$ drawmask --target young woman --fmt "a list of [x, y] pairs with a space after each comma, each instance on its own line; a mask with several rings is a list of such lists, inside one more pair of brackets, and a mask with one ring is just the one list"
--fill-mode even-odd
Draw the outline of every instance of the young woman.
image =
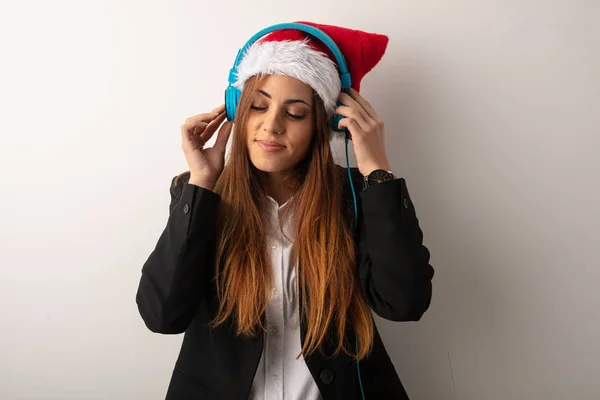
[[[383, 123], [373, 108], [356, 90], [340, 94], [338, 73], [326, 52], [292, 31], [274, 34], [252, 48], [240, 66], [238, 83], [243, 89], [234, 121], [235, 127], [227, 166], [223, 156], [233, 125], [225, 119], [225, 105], [188, 119], [182, 127], [182, 147], [190, 170], [172, 179], [170, 213], [166, 228], [144, 266], [136, 300], [144, 322], [151, 331], [167, 334], [186, 333], [170, 383], [167, 400], [201, 399], [408, 399], [377, 330], [370, 311], [393, 321], [418, 321], [430, 305], [434, 271], [404, 179], [393, 176], [384, 146]], [[315, 24], [336, 40], [354, 70], [353, 87], [358, 88], [360, 78], [380, 60], [388, 40], [385, 36]], [[338, 126], [347, 128], [353, 141], [358, 167], [351, 169], [352, 183], [345, 168], [335, 165], [331, 150], [331, 118], [334, 113], [344, 116]], [[357, 34], [380, 50], [367, 60], [363, 49], [352, 51]], [[354, 185], [358, 206], [358, 225], [354, 218], [354, 200], [350, 185]], [[219, 130], [213, 148], [203, 146]], [[327, 87], [337, 75], [337, 89]], [[316, 68], [314, 56], [324, 63]], [[288, 69], [290, 64], [304, 68]], [[306, 74], [313, 67], [319, 72]], [[276, 59], [284, 54], [286, 62]]]

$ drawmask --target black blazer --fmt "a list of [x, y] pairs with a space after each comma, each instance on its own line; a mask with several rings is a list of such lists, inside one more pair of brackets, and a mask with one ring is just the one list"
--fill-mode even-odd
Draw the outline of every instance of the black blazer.
[[[171, 183], [171, 201], [168, 222], [155, 247], [143, 267], [136, 300], [141, 317], [150, 331], [166, 334], [185, 333], [180, 353], [173, 372], [166, 398], [170, 400], [207, 399], [230, 400], [247, 400], [263, 348], [263, 335], [254, 339], [236, 337], [231, 322], [214, 330], [208, 327], [218, 308], [216, 289], [213, 282], [216, 244], [215, 225], [220, 198], [216, 193], [188, 183], [190, 173]], [[359, 273], [364, 296], [374, 312], [383, 318], [395, 321], [418, 321], [430, 305], [434, 270], [429, 263], [430, 253], [423, 243], [423, 237], [404, 178], [373, 185], [362, 192], [362, 176], [356, 167], [351, 169], [359, 208], [358, 229], [354, 229], [357, 246]], [[331, 358], [335, 344], [328, 338], [322, 353], [316, 352], [304, 359], [324, 400], [361, 400], [356, 363], [344, 354]], [[359, 363], [366, 400], [409, 399], [375, 327], [375, 341], [371, 355]], [[353, 214], [352, 197], [345, 168], [338, 166], [345, 177], [344, 197]], [[351, 328], [347, 338], [353, 344], [356, 337]], [[301, 323], [301, 338], [305, 337], [305, 326]]]

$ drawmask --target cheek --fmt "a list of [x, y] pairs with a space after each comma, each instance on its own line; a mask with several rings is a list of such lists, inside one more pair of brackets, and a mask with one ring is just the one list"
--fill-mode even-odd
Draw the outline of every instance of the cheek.
[[252, 143], [250, 142], [254, 140], [254, 133], [256, 130], [252, 121], [252, 118], [248, 118], [245, 125], [243, 130], [245, 134], [245, 141], [247, 144]]
[[247, 119], [244, 129], [244, 131], [248, 134], [246, 135], [247, 141], [251, 140], [255, 138], [255, 133], [259, 131], [261, 123], [259, 119], [255, 117], [249, 116]]
[[295, 151], [304, 153], [309, 148], [313, 135], [312, 125], [308, 125], [293, 133], [293, 140]]

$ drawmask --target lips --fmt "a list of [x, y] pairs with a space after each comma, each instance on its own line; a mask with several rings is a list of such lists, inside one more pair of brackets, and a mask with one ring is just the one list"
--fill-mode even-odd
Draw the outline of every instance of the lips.
[[269, 147], [285, 147], [284, 145], [274, 141], [268, 141], [260, 140], [256, 142]]
[[277, 142], [271, 141], [257, 141], [257, 144], [264, 150], [270, 152], [275, 152], [283, 150], [285, 146]]

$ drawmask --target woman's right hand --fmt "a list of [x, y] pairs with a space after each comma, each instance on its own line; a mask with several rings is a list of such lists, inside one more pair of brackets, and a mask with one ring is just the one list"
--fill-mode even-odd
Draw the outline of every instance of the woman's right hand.
[[187, 119], [181, 128], [182, 134], [182, 146], [190, 172], [190, 178], [189, 182], [210, 189], [213, 187], [223, 170], [226, 145], [232, 129], [232, 122], [228, 121], [220, 127], [214, 147], [205, 149], [204, 147], [206, 143], [213, 135], [226, 118], [225, 105], [221, 105], [209, 113], [201, 114], [193, 116]]

